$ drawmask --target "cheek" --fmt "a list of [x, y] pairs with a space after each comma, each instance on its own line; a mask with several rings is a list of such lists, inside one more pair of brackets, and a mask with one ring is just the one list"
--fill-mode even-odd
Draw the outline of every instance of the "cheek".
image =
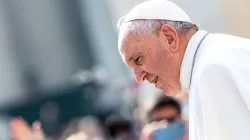
[[151, 62], [153, 66], [155, 69], [155, 71], [159, 76], [167, 72], [167, 67], [168, 69], [167, 64], [168, 66], [168, 61], [166, 57], [167, 55], [163, 53], [157, 53], [159, 54], [155, 54], [155, 56], [151, 58]]
[[147, 60], [146, 58], [145, 63], [143, 67], [144, 67], [145, 71], [146, 71], [150, 73], [158, 74], [161, 68], [161, 64], [158, 62], [162, 61], [157, 57], [151, 56], [153, 57], [149, 56], [151, 57], [147, 57]]
[[144, 63], [144, 67], [147, 72], [156, 74], [160, 76], [160, 75], [165, 74], [166, 74], [168, 68], [167, 65], [168, 67], [169, 52], [167, 50], [161, 49], [163, 47], [158, 47], [160, 48], [151, 48], [150, 51], [147, 56]]

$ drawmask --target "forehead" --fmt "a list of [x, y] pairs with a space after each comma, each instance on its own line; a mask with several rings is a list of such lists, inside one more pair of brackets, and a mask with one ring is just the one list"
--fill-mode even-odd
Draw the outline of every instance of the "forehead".
[[147, 45], [149, 43], [146, 38], [147, 37], [140, 37], [137, 35], [131, 33], [127, 33], [129, 34], [119, 36], [119, 51], [124, 61], [126, 62], [130, 60], [130, 58], [135, 56], [146, 51]]
[[160, 116], [163, 117], [167, 116], [178, 115], [178, 113], [177, 109], [176, 109], [172, 107], [163, 107], [158, 109], [152, 112], [154, 113], [152, 115], [156, 117]]

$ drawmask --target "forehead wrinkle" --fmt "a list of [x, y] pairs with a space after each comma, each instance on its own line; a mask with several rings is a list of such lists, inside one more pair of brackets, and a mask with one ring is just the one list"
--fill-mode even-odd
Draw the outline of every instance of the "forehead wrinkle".
[[123, 46], [125, 41], [129, 40], [133, 40], [137, 42], [140, 42], [138, 41], [146, 37], [146, 34], [138, 34], [137, 30], [139, 29], [134, 29], [134, 27], [130, 25], [132, 25], [132, 22], [125, 22], [127, 23], [123, 23], [121, 24], [118, 38], [118, 44], [119, 48], [123, 48], [121, 47]]
[[[143, 39], [147, 39], [146, 36], [138, 36], [138, 35], [133, 33], [129, 28], [129, 23], [124, 23], [123, 25], [122, 23], [120, 30], [118, 40], [118, 44], [119, 52], [123, 57], [123, 61], [125, 62], [129, 62], [134, 59], [134, 57], [138, 55], [139, 51], [137, 50], [141, 48], [140, 47], [143, 47], [141, 43], [142, 38]], [[142, 48], [141, 52], [143, 50]], [[137, 46], [141, 46], [139, 47]]]
[[[141, 44], [138, 44], [138, 38], [136, 41], [135, 37], [131, 36], [126, 36], [121, 42], [121, 44], [119, 50], [119, 51], [124, 53], [125, 52], [127, 53], [128, 51], [128, 54], [132, 54], [136, 52], [137, 52], [138, 48], [137, 46]], [[131, 52], [133, 53], [130, 53]]]

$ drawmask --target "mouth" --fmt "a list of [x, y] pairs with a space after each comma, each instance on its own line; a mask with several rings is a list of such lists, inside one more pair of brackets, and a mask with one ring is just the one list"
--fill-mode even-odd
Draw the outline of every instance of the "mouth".
[[156, 76], [156, 77], [153, 81], [154, 85], [155, 83], [155, 86], [158, 80], [158, 76]]
[[161, 86], [160, 88], [158, 84], [157, 83], [157, 82], [159, 78], [157, 75], [153, 80], [150, 81], [151, 84], [154, 84], [156, 88], [161, 89]]
[[152, 84], [154, 84], [156, 88], [163, 90], [163, 87], [161, 83], [157, 81], [159, 81], [160, 80], [158, 76], [154, 79], [154, 83]]
[[156, 84], [157, 80], [158, 80], [158, 76], [155, 77], [155, 78], [149, 81], [151, 84]]

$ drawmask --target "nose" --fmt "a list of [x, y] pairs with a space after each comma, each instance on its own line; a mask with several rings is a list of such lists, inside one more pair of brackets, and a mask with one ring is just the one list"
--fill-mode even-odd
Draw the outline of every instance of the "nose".
[[134, 69], [134, 73], [136, 80], [138, 83], [142, 83], [144, 80], [147, 73], [148, 72], [142, 71], [144, 70]]

